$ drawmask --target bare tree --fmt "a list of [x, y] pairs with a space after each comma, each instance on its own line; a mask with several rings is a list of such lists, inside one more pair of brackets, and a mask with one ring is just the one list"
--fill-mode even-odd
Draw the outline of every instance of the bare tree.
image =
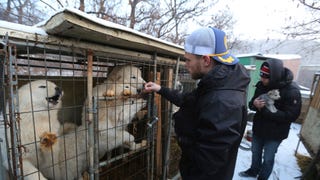
[[89, 14], [94, 14], [99, 18], [113, 22], [119, 24], [126, 26], [127, 22], [126, 14], [124, 13], [123, 12], [123, 8], [122, 1], [120, 0], [109, 1], [107, 0], [92, 0], [91, 4], [87, 4], [88, 10], [85, 12]]
[[[235, 47], [235, 48], [239, 48], [243, 46], [243, 43], [239, 43], [241, 42], [233, 35], [233, 27], [235, 23], [235, 21], [232, 15], [232, 13], [229, 7], [228, 6], [224, 6], [226, 7], [222, 10], [216, 10], [216, 13], [212, 15], [205, 15], [201, 18], [195, 19], [196, 22], [200, 25], [204, 27], [206, 26], [210, 26], [215, 27], [224, 31], [225, 31], [228, 37], [229, 47], [231, 49]], [[207, 21], [204, 21], [203, 18], [207, 19]]]
[[[173, 42], [178, 44], [182, 44], [182, 43], [187, 31], [187, 27], [191, 22], [199, 24], [213, 24], [209, 22], [214, 20], [219, 19], [214, 12], [209, 10], [219, 1], [217, 0], [197, 0], [191, 2], [187, 0], [174, 0], [154, 1], [150, 1], [137, 0], [133, 1], [130, 1], [131, 8], [130, 21], [130, 27], [142, 32], [152, 35], [159, 38]], [[208, 18], [198, 21], [197, 19], [201, 18], [201, 16], [215, 17], [215, 19]], [[218, 24], [217, 22], [223, 22], [223, 20], [221, 19], [218, 21], [214, 21]], [[232, 19], [232, 15], [228, 14], [230, 18], [226, 19]], [[221, 18], [225, 18], [227, 16], [221, 17]], [[219, 26], [223, 26], [221, 23]]]
[[[80, 10], [90, 14], [94, 14], [99, 18], [129, 27], [136, 30], [153, 36], [159, 38], [179, 44], [182, 44], [188, 30], [188, 26], [191, 24], [210, 25], [223, 29], [232, 29], [232, 15], [225, 10], [222, 14], [212, 10], [213, 7], [219, 0], [196, 0], [192, 1], [184, 0], [156, 0], [152, 1], [144, 0], [128, 0], [126, 4], [125, 1], [121, 0], [107, 1], [109, 0], [90, 0], [92, 1], [76, 0], [71, 1], [51, 0], [51, 4], [48, 1], [40, 0], [44, 4], [55, 11], [55, 7], [67, 7], [71, 5], [68, 3], [75, 3]], [[4, 3], [0, 3], [0, 7], [3, 13], [0, 13], [2, 19], [15, 18], [13, 22], [17, 22], [23, 24], [33, 25], [41, 20], [40, 18], [45, 16], [39, 16], [38, 14], [44, 13], [35, 6], [37, 0], [7, 0], [6, 5]]]
[[316, 0], [293, 0], [297, 2], [298, 2], [297, 6], [301, 6], [302, 5], [308, 9], [313, 19], [305, 19], [304, 21], [300, 22], [296, 22], [292, 25], [288, 26], [285, 27], [283, 33], [290, 37], [295, 38], [300, 38], [312, 40], [319, 40], [320, 36], [320, 1]]
[[0, 19], [7, 20], [5, 21], [15, 22], [20, 24], [33, 25], [41, 21], [44, 16], [44, 13], [35, 6], [35, 0], [8, 0], [5, 2], [1, 2], [0, 5]]
[[[123, 25], [144, 33], [169, 41], [179, 44], [182, 44], [184, 38], [188, 29], [187, 28], [191, 21], [198, 24], [203, 24], [220, 25], [217, 27], [222, 27], [228, 23], [232, 23], [232, 17], [230, 13], [221, 13], [221, 20], [215, 11], [209, 11], [218, 0], [197, 0], [191, 2], [187, 0], [168, 0], [158, 1], [136, 0], [128, 0], [128, 5], [122, 1], [92, 0], [91, 9], [86, 13], [95, 14], [100, 18]], [[210, 17], [197, 22], [197, 19], [204, 15]], [[213, 21], [216, 23], [208, 23]], [[232, 25], [227, 27], [232, 28]]]
[[129, 5], [131, 6], [131, 10], [129, 18], [130, 22], [130, 23], [129, 27], [133, 29], [134, 29], [134, 27], [136, 23], [136, 8], [138, 3], [142, 1], [143, 0], [129, 0]]
[[80, 4], [79, 9], [81, 11], [85, 11], [85, 5], [84, 0], [80, 0]]
[[6, 4], [7, 5], [6, 8], [0, 8], [4, 10], [0, 11], [4, 13], [1, 13], [2, 16], [4, 20], [10, 21], [9, 15], [11, 11], [11, 0], [8, 0]]

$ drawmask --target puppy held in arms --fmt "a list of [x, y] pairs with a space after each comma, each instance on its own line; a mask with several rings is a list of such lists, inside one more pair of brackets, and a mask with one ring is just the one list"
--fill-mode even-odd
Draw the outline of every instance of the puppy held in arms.
[[265, 105], [268, 109], [269, 111], [273, 113], [277, 112], [277, 110], [275, 106], [274, 105], [274, 101], [280, 99], [280, 93], [278, 89], [275, 89], [271, 90], [266, 93], [260, 95], [259, 98], [265, 101]]

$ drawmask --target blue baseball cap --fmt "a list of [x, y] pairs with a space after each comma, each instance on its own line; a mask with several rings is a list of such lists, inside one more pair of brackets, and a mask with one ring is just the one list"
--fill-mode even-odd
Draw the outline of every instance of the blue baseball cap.
[[210, 27], [204, 27], [206, 28], [201, 28], [193, 32], [186, 38], [184, 47], [185, 51], [185, 52], [198, 55], [206, 55], [211, 57], [215, 60], [224, 64], [229, 65], [233, 65], [239, 62], [239, 59], [229, 53], [227, 45], [227, 38], [225, 32], [216, 28]]

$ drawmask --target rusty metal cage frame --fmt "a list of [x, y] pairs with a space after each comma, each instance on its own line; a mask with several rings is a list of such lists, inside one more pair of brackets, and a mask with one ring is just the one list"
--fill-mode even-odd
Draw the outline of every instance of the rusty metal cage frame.
[[[26, 82], [32, 80], [42, 77], [59, 81], [61, 83], [63, 77], [73, 77], [72, 81], [78, 82], [85, 81], [82, 77], [87, 76], [86, 82], [93, 81], [89, 74], [92, 73], [97, 77], [106, 77], [109, 67], [115, 66], [128, 63], [138, 65], [154, 72], [163, 71], [163, 66], [172, 66], [170, 75], [175, 74], [175, 78], [172, 78], [169, 86], [174, 87], [178, 78], [179, 70], [181, 64], [179, 55], [176, 60], [172, 57], [167, 57], [157, 56], [156, 52], [152, 54], [131, 51], [126, 49], [122, 52], [118, 54], [114, 47], [107, 47], [88, 42], [76, 42], [56, 37], [37, 37], [37, 42], [33, 39], [24, 38], [22, 39], [14, 37], [10, 38], [7, 37], [6, 44], [3, 49], [3, 53], [6, 53], [5, 59], [12, 57], [17, 58], [7, 63], [15, 66], [15, 72], [10, 75], [16, 77], [16, 79], [23, 79], [22, 74], [27, 74]], [[156, 148], [154, 143], [149, 144], [151, 147], [149, 152], [147, 179], [153, 179], [160, 176], [167, 178], [169, 156], [171, 123], [171, 113], [166, 113], [166, 121], [169, 129], [165, 138], [164, 152], [161, 157], [164, 161], [161, 166], [154, 167], [154, 161], [160, 161], [158, 156], [159, 149]], [[91, 179], [98, 179], [97, 171], [101, 166], [105, 166], [120, 158], [125, 158], [133, 153], [126, 153], [120, 157], [116, 157], [108, 160], [97, 165], [97, 158], [94, 154], [95, 150], [91, 150], [92, 155], [90, 162], [95, 162], [95, 164], [91, 164], [89, 172]], [[163, 126], [158, 123], [158, 118], [155, 114], [154, 110], [151, 110], [148, 114], [149, 142], [153, 142], [157, 135], [156, 126]], [[92, 101], [88, 106], [92, 108], [93, 118], [96, 108], [96, 103], [99, 99], [93, 96]], [[152, 94], [148, 105], [148, 109], [154, 109], [154, 94]], [[44, 67], [45, 71], [31, 74], [30, 68], [39, 68]], [[18, 82], [10, 80], [4, 85], [17, 88]], [[153, 77], [148, 80], [157, 81], [157, 73], [153, 73]], [[20, 179], [22, 174], [18, 171], [14, 175], [15, 178]], [[60, 69], [59, 73], [50, 72], [50, 68]], [[88, 130], [94, 132], [94, 123]], [[163, 81], [159, 81], [161, 84], [168, 85], [168, 82]], [[12, 169], [18, 170], [19, 163], [16, 161], [17, 166]], [[13, 49], [18, 52], [13, 53], [7, 49]], [[155, 169], [157, 168], [162, 169], [162, 173]], [[10, 97], [14, 97], [13, 93]], [[34, 73], [38, 71], [32, 71]]]

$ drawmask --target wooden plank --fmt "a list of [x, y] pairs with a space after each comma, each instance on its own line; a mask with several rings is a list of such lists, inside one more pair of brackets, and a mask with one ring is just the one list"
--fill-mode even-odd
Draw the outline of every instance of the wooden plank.
[[[161, 177], [162, 169], [162, 130], [162, 120], [161, 111], [162, 113], [161, 104], [161, 97], [160, 95], [156, 93], [155, 96], [155, 104], [156, 104], [158, 108], [157, 109], [158, 120], [157, 125], [156, 151], [156, 177], [160, 178]], [[158, 72], [156, 74], [156, 83], [159, 84], [161, 83], [161, 74], [162, 73]]]
[[157, 51], [158, 54], [175, 54], [184, 55], [183, 47], [151, 36], [134, 30], [130, 28], [124, 26], [100, 19], [95, 17], [89, 18], [87, 14], [73, 10], [65, 9], [64, 11], [56, 14], [51, 17], [42, 27], [50, 34], [52, 34], [80, 39], [84, 39], [90, 41], [94, 41], [99, 43], [108, 44], [114, 44], [117, 46], [123, 46], [130, 47], [130, 49], [143, 50], [151, 52]]
[[319, 149], [320, 145], [319, 137], [320, 135], [320, 118], [319, 120], [320, 114], [320, 109], [317, 109], [310, 106], [307, 116], [302, 126], [301, 131], [301, 135], [304, 140], [303, 142], [309, 153], [313, 155], [316, 154]]
[[[46, 35], [42, 35], [10, 29], [4, 27], [0, 27], [0, 37], [4, 37], [7, 32], [10, 38], [10, 42], [20, 46], [26, 46], [44, 48], [64, 52], [73, 52], [85, 56], [86, 49], [91, 49], [95, 54], [95, 56], [100, 56], [118, 59], [122, 59], [133, 60], [143, 62], [148, 61], [153, 63], [153, 54], [155, 53], [149, 54], [142, 51], [136, 51], [125, 49], [120, 48], [122, 47], [114, 47], [106, 45], [99, 44], [94, 42], [80, 41], [76, 39], [65, 38], [56, 36]], [[157, 57], [157, 62], [161, 64], [175, 64], [177, 55], [178, 57], [182, 54], [176, 54], [176, 57], [171, 56], [158, 54]], [[27, 41], [28, 39], [28, 45]]]
[[305, 119], [302, 125], [300, 135], [301, 133], [301, 138], [303, 143], [307, 149], [309, 153], [313, 156], [319, 151], [320, 143], [319, 139], [320, 133], [320, 118], [319, 120], [320, 114], [320, 85], [319, 76], [315, 76], [313, 85], [311, 89], [312, 89], [313, 96], [312, 96], [309, 108]]
[[[165, 141], [169, 141], [171, 140], [170, 135], [171, 137], [171, 133], [169, 131], [169, 121], [170, 123], [169, 119], [172, 112], [169, 111], [173, 110], [171, 108], [172, 106], [170, 102], [168, 100], [165, 105], [165, 112], [166, 116], [163, 118], [164, 122], [162, 123], [164, 128], [163, 129], [163, 135], [164, 133], [163, 139], [164, 137]], [[165, 86], [169, 88], [173, 88], [173, 83], [174, 71], [172, 67], [168, 67], [170, 68], [165, 68], [165, 72], [164, 72], [166, 79]], [[170, 142], [165, 142], [165, 147], [166, 148], [167, 148], [164, 153], [169, 153], [170, 156], [170, 150], [170, 149], [166, 147], [166, 146], [168, 146]], [[166, 160], [167, 157], [165, 157], [165, 161], [164, 163], [168, 163], [168, 165], [164, 167], [168, 169], [169, 169], [169, 164], [170, 163], [166, 162], [167, 158]], [[165, 172], [168, 173], [168, 171]], [[169, 152], [166, 151], [168, 150]], [[166, 154], [164, 155], [167, 156]], [[163, 167], [165, 166], [161, 166]]]
[[310, 106], [311, 106], [317, 109], [320, 109], [320, 82], [318, 82], [315, 88], [314, 94], [311, 100]]

